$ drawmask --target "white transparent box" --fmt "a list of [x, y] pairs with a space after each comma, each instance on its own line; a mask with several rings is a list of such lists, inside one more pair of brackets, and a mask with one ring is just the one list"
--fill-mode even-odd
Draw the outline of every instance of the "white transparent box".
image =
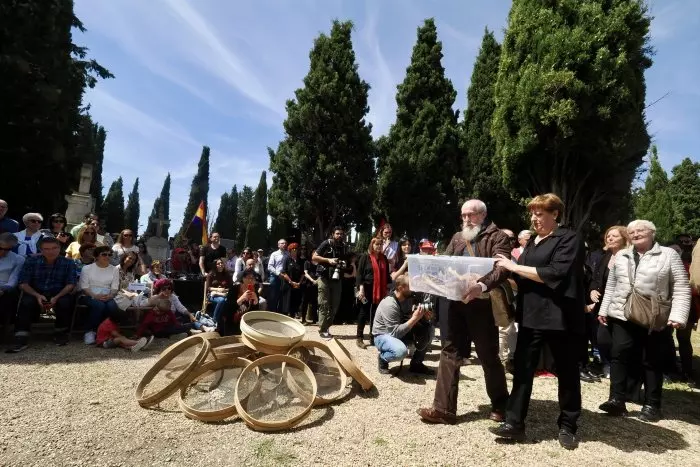
[[423, 292], [445, 297], [450, 300], [461, 301], [469, 286], [475, 284], [477, 280], [493, 270], [495, 259], [489, 258], [459, 256], [407, 255], [411, 291]]

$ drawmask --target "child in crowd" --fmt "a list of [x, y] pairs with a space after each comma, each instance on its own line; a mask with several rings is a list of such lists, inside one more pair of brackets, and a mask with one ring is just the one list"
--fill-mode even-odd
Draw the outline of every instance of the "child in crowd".
[[168, 300], [171, 305], [171, 308], [179, 324], [198, 330], [206, 332], [211, 332], [216, 330], [216, 324], [210, 319], [205, 316], [195, 316], [182, 304], [178, 297], [173, 291], [173, 285], [171, 280], [167, 279], [158, 279], [153, 284], [153, 293], [148, 302], [149, 306], [154, 305], [160, 300]]
[[143, 337], [137, 340], [130, 339], [122, 335], [118, 323], [118, 318], [115, 316], [110, 316], [103, 321], [98, 327], [96, 335], [96, 346], [110, 349], [112, 348], [121, 347], [135, 352], [146, 349], [153, 341], [153, 336], [147, 338]]
[[155, 304], [154, 308], [147, 312], [143, 319], [141, 324], [138, 329], [137, 336], [149, 335], [167, 338], [173, 335], [185, 333], [189, 334], [192, 328], [192, 323], [180, 324], [172, 310], [172, 305], [169, 299], [160, 298], [157, 296], [149, 299], [149, 304]]

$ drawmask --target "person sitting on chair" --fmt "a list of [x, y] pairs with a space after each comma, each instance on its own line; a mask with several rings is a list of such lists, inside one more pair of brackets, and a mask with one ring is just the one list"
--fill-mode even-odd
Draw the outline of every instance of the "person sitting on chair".
[[17, 353], [27, 349], [31, 323], [34, 317], [39, 314], [42, 309], [47, 311], [52, 309], [56, 315], [54, 341], [59, 346], [66, 345], [69, 339], [68, 333], [73, 309], [73, 301], [72, 292], [75, 287], [77, 279], [75, 263], [70, 259], [60, 255], [60, 243], [55, 237], [43, 237], [38, 245], [42, 255], [27, 258], [20, 274], [19, 280], [20, 288], [23, 293], [17, 313], [15, 325], [15, 345], [7, 353]]
[[0, 233], [0, 314], [3, 323], [8, 322], [16, 310], [18, 295], [18, 284], [19, 276], [25, 261], [24, 257], [11, 251], [15, 247], [17, 240], [15, 236], [10, 232]]

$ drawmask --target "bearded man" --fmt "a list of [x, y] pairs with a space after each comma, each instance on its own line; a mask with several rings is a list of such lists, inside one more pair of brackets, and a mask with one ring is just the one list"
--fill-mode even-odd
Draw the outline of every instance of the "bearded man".
[[[494, 320], [488, 292], [507, 280], [509, 272], [501, 267], [494, 269], [468, 288], [462, 302], [452, 300], [448, 309], [447, 336], [440, 358], [434, 399], [432, 407], [418, 409], [418, 413], [424, 421], [432, 423], [455, 424], [456, 416], [459, 377], [461, 361], [469, 355], [468, 336], [472, 339], [484, 371], [487, 393], [491, 401], [491, 412], [488, 419], [499, 422], [503, 421], [508, 395], [504, 368], [499, 357], [499, 332]], [[452, 237], [445, 254], [456, 256], [495, 257], [500, 254], [510, 258], [511, 240], [494, 223], [487, 219], [487, 207], [481, 200], [469, 200], [461, 207], [461, 213], [463, 229]]]

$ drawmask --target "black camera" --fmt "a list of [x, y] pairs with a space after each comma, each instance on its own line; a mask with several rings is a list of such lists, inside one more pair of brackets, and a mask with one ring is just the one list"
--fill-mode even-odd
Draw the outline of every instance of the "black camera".
[[342, 260], [338, 260], [336, 266], [332, 268], [332, 272], [331, 277], [332, 280], [339, 280], [341, 277], [341, 271], [347, 268], [347, 264], [346, 261]]

